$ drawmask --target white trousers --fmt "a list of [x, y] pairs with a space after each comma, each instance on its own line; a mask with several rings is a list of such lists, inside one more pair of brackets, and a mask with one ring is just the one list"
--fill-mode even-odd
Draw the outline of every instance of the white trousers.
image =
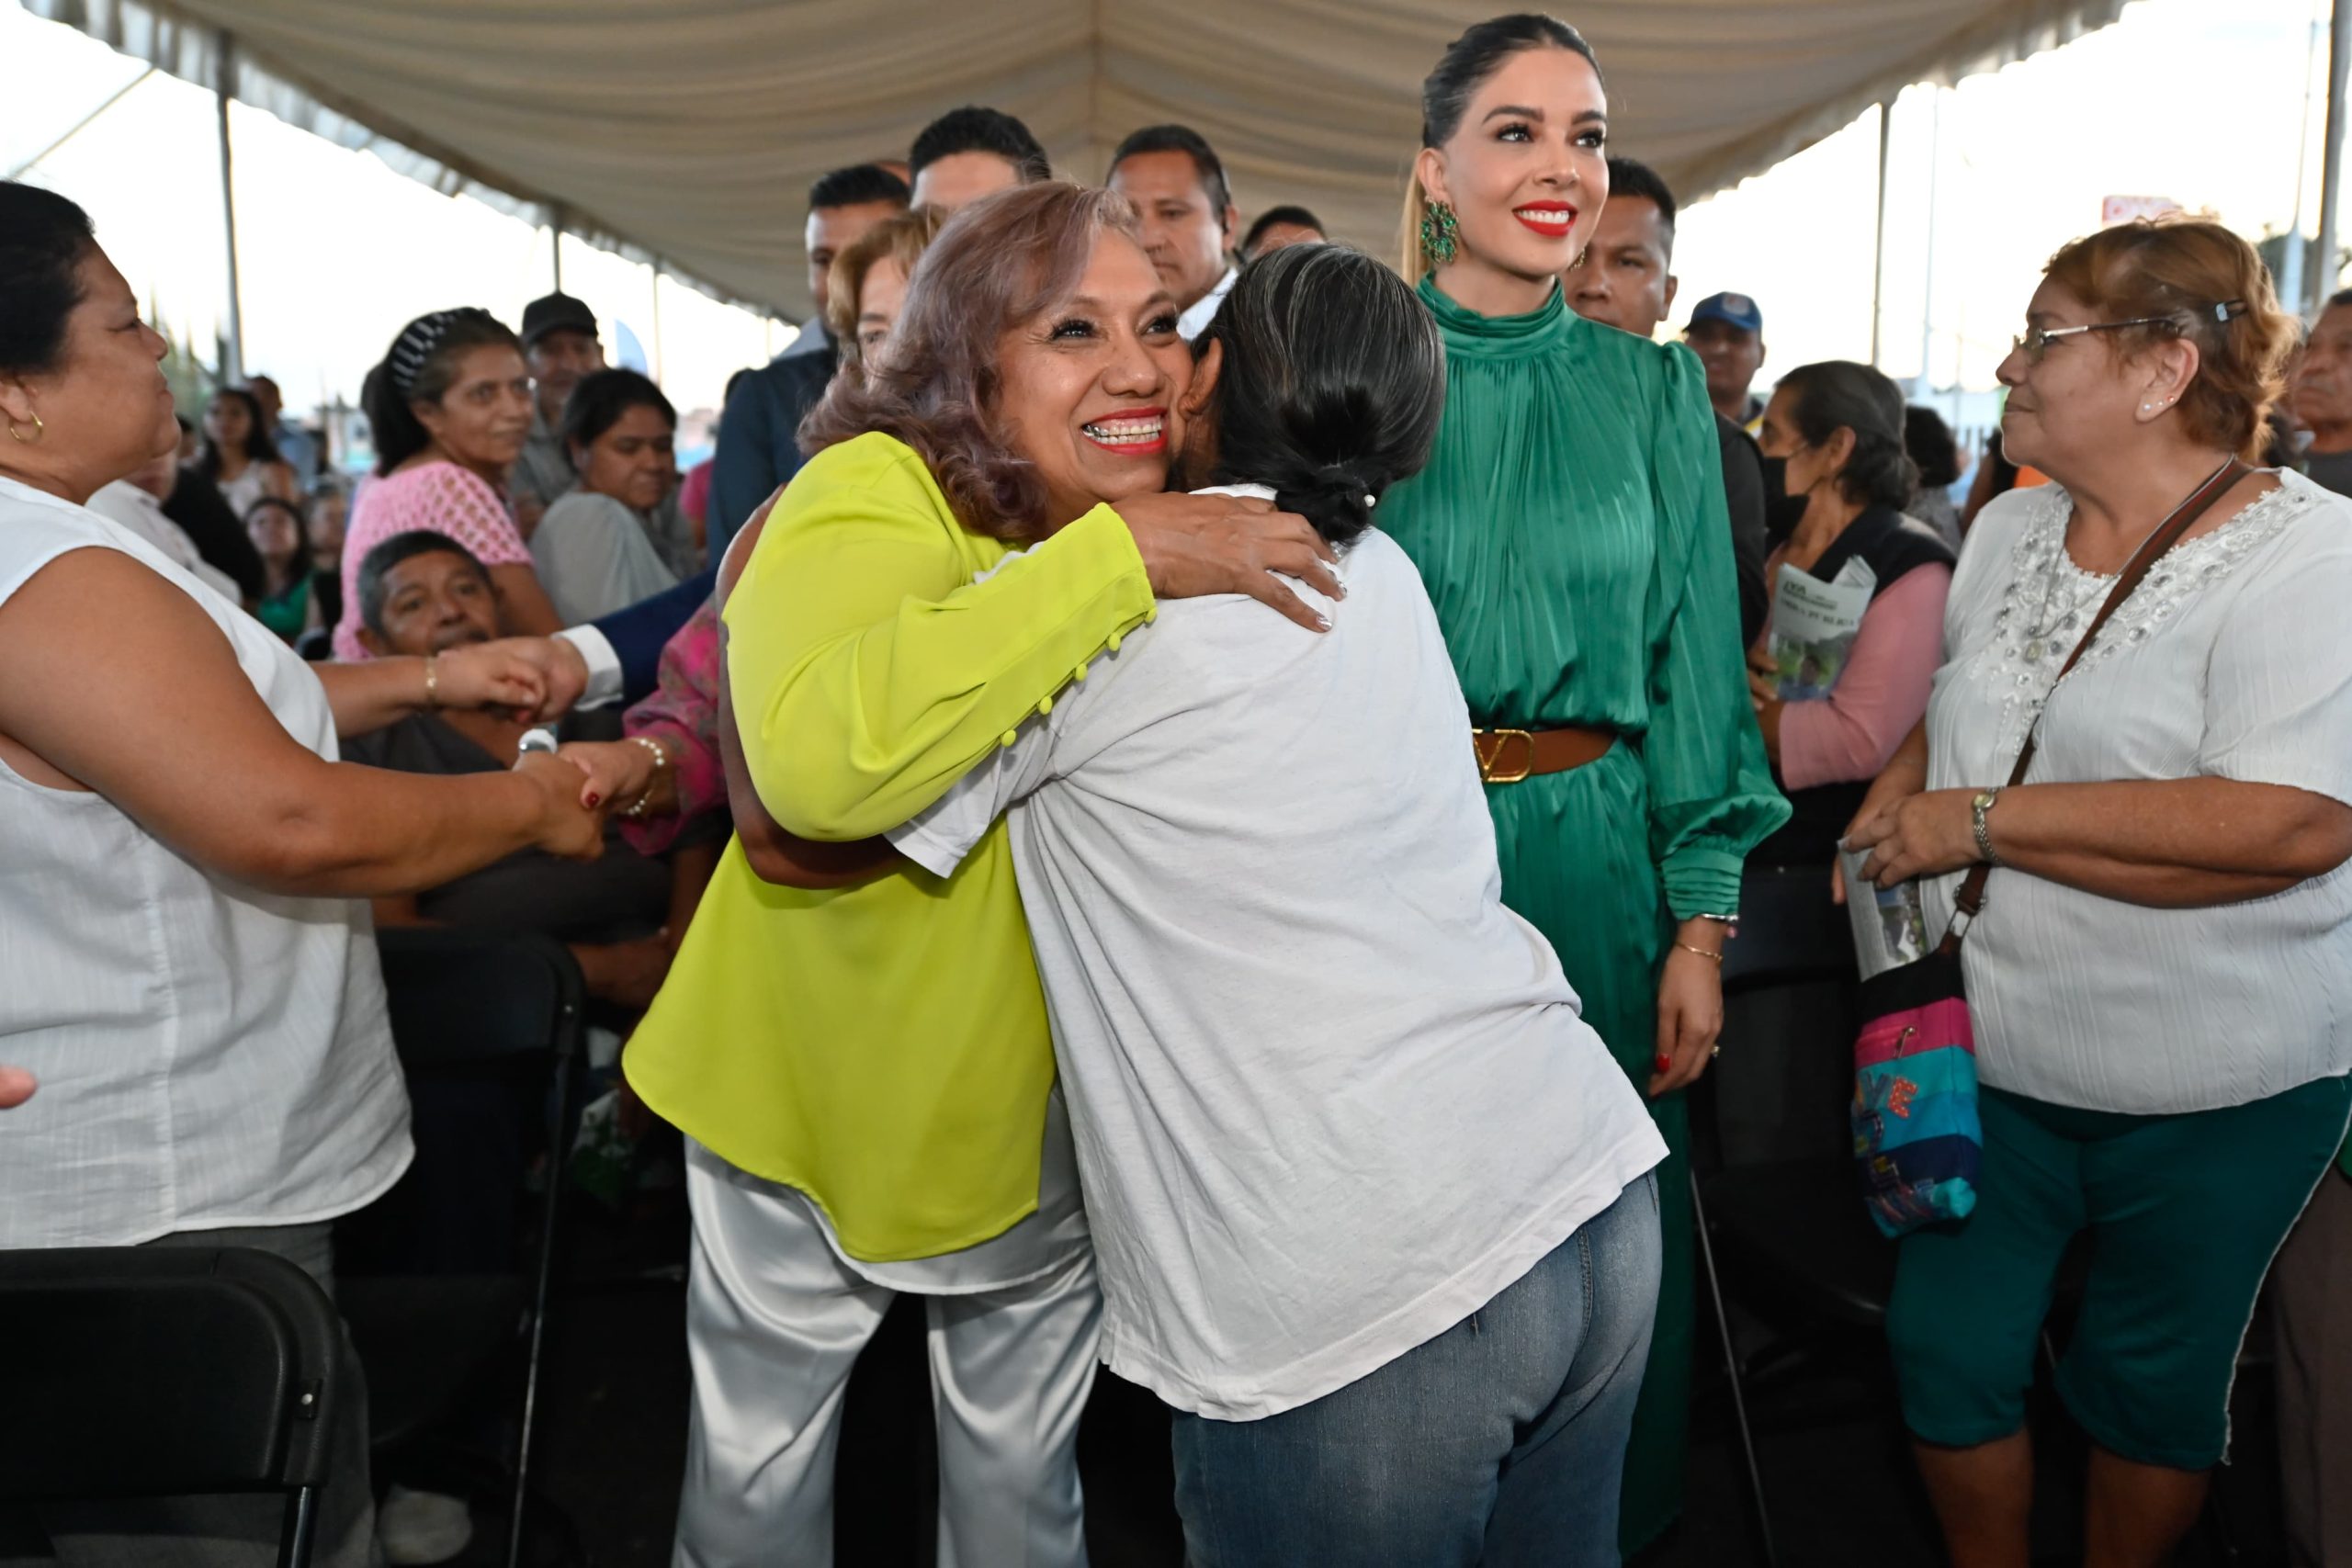
[[[865, 1279], [835, 1256], [805, 1199], [694, 1148], [686, 1175], [695, 1232], [686, 1316], [694, 1389], [688, 1453], [673, 1561], [678, 1568], [832, 1568], [833, 1474], [842, 1397], [854, 1363], [898, 1292]], [[926, 1297], [940, 1468], [939, 1568], [1085, 1568], [1076, 1435], [1095, 1371], [1101, 1306], [1091, 1251], [1081, 1248], [1051, 1274], [1002, 1290]]]

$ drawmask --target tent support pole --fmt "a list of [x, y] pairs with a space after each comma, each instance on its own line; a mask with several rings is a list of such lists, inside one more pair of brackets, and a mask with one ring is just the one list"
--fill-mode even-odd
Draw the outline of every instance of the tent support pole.
[[1870, 363], [1876, 367], [1881, 362], [1883, 282], [1887, 228], [1887, 201], [1889, 183], [1890, 128], [1892, 98], [1879, 105], [1877, 192], [1871, 300]]
[[2347, 66], [2352, 66], [2352, 0], [2334, 0], [2329, 60], [2329, 90], [2318, 231], [2312, 242], [2312, 264], [2305, 269], [2306, 315], [2315, 319], [2326, 298], [2335, 290], [2339, 270], [2337, 231], [2346, 133]]
[[559, 203], [549, 209], [550, 241], [552, 269], [552, 291], [560, 294], [563, 289], [563, 268], [562, 245], [567, 225], [566, 209]]
[[215, 81], [218, 109], [219, 154], [227, 266], [227, 319], [221, 375], [224, 381], [234, 385], [244, 379], [241, 283], [236, 222], [230, 107], [234, 89], [234, 41], [232, 34], [219, 33]]
[[658, 384], [662, 378], [664, 366], [661, 294], [663, 263], [658, 255], [652, 263], [652, 307], [651, 310], [652, 344], [652, 378]]
[[[1941, 85], [1929, 85], [1931, 118], [1928, 186], [1928, 209], [1926, 231], [1926, 262], [1921, 314], [1921, 348], [1917, 391], [1922, 401], [1933, 387], [1929, 371], [1935, 300], [1935, 262], [1937, 244], [1938, 199], [1940, 170], [1940, 118]], [[1959, 367], [1954, 364], [1954, 385], [1959, 383]]]
[[56, 152], [104, 115], [130, 92], [156, 73], [158, 67], [150, 65], [138, 76], [113, 93], [64, 132], [29, 156], [7, 169], [3, 178], [13, 181]]

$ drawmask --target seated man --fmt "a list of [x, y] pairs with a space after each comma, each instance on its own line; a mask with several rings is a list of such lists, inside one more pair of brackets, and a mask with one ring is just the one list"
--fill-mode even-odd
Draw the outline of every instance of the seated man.
[[[672, 870], [631, 850], [614, 829], [600, 860], [582, 863], [526, 851], [420, 895], [378, 897], [373, 905], [379, 925], [447, 924], [541, 931], [567, 943], [580, 964], [590, 996], [628, 1014], [644, 1009], [666, 975], [671, 950], [662, 930], [672, 916]], [[496, 601], [486, 569], [459, 544], [444, 535], [413, 531], [383, 540], [363, 560], [357, 579], [364, 642], [376, 655], [425, 656], [497, 637]], [[532, 716], [485, 710], [423, 713], [345, 745], [346, 760], [394, 770], [435, 774], [491, 772], [513, 766]]]

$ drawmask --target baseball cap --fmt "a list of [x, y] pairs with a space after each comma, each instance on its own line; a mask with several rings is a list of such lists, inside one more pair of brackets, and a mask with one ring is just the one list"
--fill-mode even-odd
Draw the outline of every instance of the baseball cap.
[[[1722, 321], [1745, 331], [1761, 334], [1761, 312], [1751, 297], [1740, 293], [1724, 292], [1708, 297], [1695, 307], [1690, 319], [1691, 327], [1705, 320]], [[526, 324], [526, 338], [530, 334]]]
[[583, 301], [568, 294], [558, 292], [537, 299], [526, 306], [522, 317], [520, 338], [526, 348], [551, 331], [562, 329], [582, 331], [593, 337], [599, 335], [595, 314]]

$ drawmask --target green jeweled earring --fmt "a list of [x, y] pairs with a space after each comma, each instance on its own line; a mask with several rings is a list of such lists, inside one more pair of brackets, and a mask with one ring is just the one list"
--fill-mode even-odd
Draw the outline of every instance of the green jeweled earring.
[[1454, 260], [1458, 247], [1458, 222], [1454, 213], [1448, 204], [1441, 201], [1430, 201], [1420, 223], [1419, 242], [1424, 255], [1432, 270], [1443, 266]]

